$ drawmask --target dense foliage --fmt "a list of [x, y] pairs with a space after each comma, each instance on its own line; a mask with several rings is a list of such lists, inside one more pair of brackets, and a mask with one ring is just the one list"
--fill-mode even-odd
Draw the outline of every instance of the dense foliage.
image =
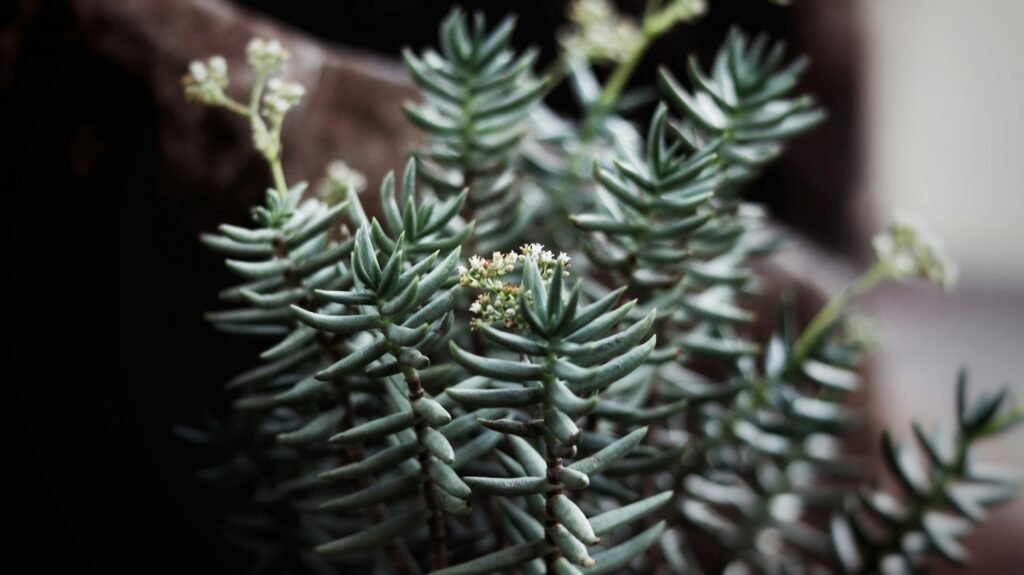
[[[752, 302], [765, 295], [755, 263], [776, 247], [759, 210], [743, 200], [744, 187], [798, 135], [824, 120], [824, 112], [797, 88], [805, 59], [788, 60], [781, 44], [733, 30], [708, 68], [691, 59], [686, 83], [663, 69], [659, 75], [660, 99], [645, 134], [621, 117], [629, 75], [652, 41], [677, 23], [699, 17], [701, 2], [653, 0], [638, 24], [597, 0], [576, 3], [562, 55], [543, 76], [535, 73], [536, 52], [511, 48], [512, 18], [489, 30], [482, 17], [453, 11], [440, 27], [440, 51], [404, 52], [404, 63], [423, 96], [405, 111], [427, 138], [399, 176], [389, 174], [372, 200], [360, 196], [363, 178], [342, 163], [332, 165], [320, 197], [306, 197], [306, 183], [288, 186], [281, 162], [281, 124], [305, 90], [279, 77], [289, 54], [277, 41], [255, 40], [248, 49], [255, 82], [246, 104], [231, 98], [224, 58], [192, 63], [185, 90], [193, 99], [234, 112], [250, 122], [255, 147], [267, 160], [274, 184], [253, 214], [254, 227], [225, 226], [201, 238], [243, 281], [220, 295], [233, 308], [208, 314], [211, 323], [226, 332], [275, 338], [252, 369], [229, 382], [237, 416], [186, 436], [232, 449], [230, 462], [206, 474], [252, 490], [251, 513], [232, 520], [230, 534], [273, 571], [371, 569], [378, 573], [688, 573], [727, 569], [731, 572], [899, 572], [920, 569], [932, 552], [957, 563], [968, 558], [958, 538], [994, 504], [1013, 495], [1013, 478], [975, 460], [972, 447], [1022, 421], [1021, 405], [1007, 406], [1006, 393], [970, 400], [962, 375], [955, 425], [930, 432], [913, 427], [920, 451], [886, 433], [881, 447], [900, 494], [867, 485], [842, 440], [858, 421], [845, 402], [857, 386], [866, 342], [846, 307], [881, 281], [921, 278], [947, 285], [952, 271], [934, 242], [915, 225], [899, 221], [876, 239], [877, 261], [801, 330], [787, 298], [768, 342], [754, 336]], [[571, 81], [581, 105], [579, 122], [560, 117], [541, 103], [552, 85]], [[589, 62], [617, 63], [602, 87]], [[713, 534], [713, 550], [693, 546], [698, 530]]]

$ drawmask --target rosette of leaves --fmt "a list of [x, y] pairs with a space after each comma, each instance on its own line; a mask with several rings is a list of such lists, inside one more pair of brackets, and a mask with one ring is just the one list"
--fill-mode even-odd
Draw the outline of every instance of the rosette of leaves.
[[320, 294], [320, 290], [340, 289], [351, 285], [353, 277], [343, 261], [353, 251], [353, 238], [337, 241], [331, 237], [350, 205], [347, 201], [328, 207], [315, 199], [298, 206], [305, 187], [302, 183], [282, 198], [273, 189], [268, 192], [267, 206], [254, 209], [254, 218], [265, 227], [253, 230], [227, 225], [220, 226], [221, 235], [203, 235], [203, 241], [214, 250], [235, 256], [227, 261], [228, 267], [248, 280], [245, 284], [224, 291], [221, 295], [224, 300], [244, 302], [248, 307], [206, 315], [218, 328], [234, 332], [285, 334], [278, 343], [261, 353], [261, 364], [228, 382], [228, 389], [241, 389], [245, 396], [236, 403], [242, 409], [265, 410], [287, 407], [294, 416], [293, 431], [282, 431], [276, 435], [279, 442], [292, 447], [308, 446], [326, 438], [343, 419], [349, 399], [339, 390], [330, 388], [315, 379], [314, 374], [336, 360], [337, 342], [319, 336], [318, 332], [298, 321], [295, 310], [329, 312], [342, 309]]
[[750, 42], [739, 30], [733, 30], [715, 57], [710, 74], [704, 73], [695, 59], [691, 57], [688, 69], [693, 88], [687, 91], [665, 68], [658, 72], [663, 97], [684, 118], [676, 133], [698, 148], [715, 145], [721, 179], [712, 201], [716, 215], [692, 235], [690, 246], [694, 258], [688, 267], [691, 297], [686, 298], [685, 305], [696, 326], [680, 343], [689, 354], [716, 357], [733, 364], [756, 353], [759, 349], [737, 332], [737, 327], [753, 318], [739, 303], [741, 292], [758, 289], [747, 266], [750, 259], [771, 250], [772, 242], [758, 236], [759, 212], [742, 205], [742, 185], [758, 174], [761, 167], [781, 153], [784, 141], [815, 126], [823, 120], [824, 114], [809, 96], [791, 97], [807, 61], [803, 57], [783, 67], [784, 47], [780, 42], [770, 46], [767, 37], [762, 35]]
[[565, 264], [557, 261], [548, 281], [540, 272], [535, 257], [523, 257], [523, 277], [517, 306], [527, 329], [515, 330], [513, 321], [500, 327], [482, 322], [477, 325], [484, 338], [516, 359], [509, 359], [496, 353], [484, 357], [450, 344], [453, 358], [471, 373], [487, 381], [487, 387], [450, 389], [445, 393], [468, 409], [503, 408], [511, 414], [501, 419], [481, 419], [482, 424], [507, 436], [498, 457], [508, 475], [500, 477], [467, 476], [463, 479], [476, 493], [499, 497], [502, 516], [513, 545], [443, 571], [447, 574], [486, 573], [518, 566], [528, 573], [579, 573], [582, 566], [589, 573], [613, 573], [645, 550], [660, 534], [665, 525], [660, 522], [621, 543], [590, 556], [588, 546], [598, 544], [600, 536], [648, 515], [667, 501], [671, 494], [665, 493], [589, 518], [570, 496], [570, 491], [585, 491], [595, 476], [624, 458], [640, 441], [647, 430], [638, 429], [586, 457], [576, 458], [583, 433], [576, 422], [598, 406], [596, 393], [635, 370], [656, 345], [653, 337], [645, 339], [650, 326], [649, 318], [618, 332], [609, 333], [623, 318], [630, 307], [613, 307], [620, 294], [615, 292], [590, 304], [582, 304], [580, 282], [570, 291], [564, 287]]
[[[742, 203], [742, 185], [760, 172], [760, 168], [780, 154], [784, 140], [817, 124], [824, 116], [809, 97], [789, 97], [806, 62], [802, 59], [782, 68], [783, 46], [779, 42], [770, 47], [764, 35], [749, 43], [743, 34], [733, 30], [717, 54], [709, 77], [691, 57], [689, 69], [693, 90], [688, 92], [664, 69], [658, 74], [664, 98], [684, 117], [673, 133], [697, 149], [714, 148], [719, 181], [709, 202], [715, 214], [690, 236], [688, 247], [693, 257], [686, 262], [680, 305], [685, 326], [676, 340], [686, 362], [713, 360], [727, 380], [719, 384], [673, 365], [665, 398], [686, 397], [699, 406], [695, 412], [702, 435], [684, 461], [684, 470], [704, 470], [691, 480], [717, 488], [718, 503], [731, 487], [752, 492], [770, 483], [773, 489], [785, 489], [785, 483], [769, 479], [771, 468], [786, 469], [789, 458], [798, 458], [807, 436], [829, 424], [794, 411], [819, 409], [821, 419], [843, 412], [836, 404], [818, 404], [817, 386], [852, 386], [857, 376], [819, 358], [787, 353], [790, 333], [780, 330], [773, 341], [764, 366], [755, 361], [759, 348], [743, 331], [754, 315], [742, 306], [742, 296], [758, 290], [757, 279], [749, 268], [750, 261], [771, 251], [772, 243], [759, 229], [761, 213]], [[689, 521], [711, 527], [724, 526], [715, 535], [735, 548], [749, 546], [749, 540], [731, 540], [723, 533], [730, 523], [710, 514], [706, 499], [682, 508]], [[760, 523], [770, 522], [760, 496], [751, 498], [752, 505], [738, 511], [738, 516], [746, 525], [732, 532], [757, 531]], [[827, 357], [834, 347], [822, 344], [821, 357]], [[798, 392], [804, 385], [813, 391], [809, 397]], [[775, 372], [783, 355], [783, 373]]]
[[[226, 266], [245, 280], [242, 284], [222, 291], [220, 296], [223, 301], [241, 306], [235, 309], [207, 314], [206, 318], [222, 331], [258, 335], [289, 334], [295, 324], [288, 305], [312, 301], [314, 289], [335, 288], [345, 281], [345, 275], [334, 265], [346, 258], [353, 247], [351, 241], [340, 243], [332, 240], [330, 232], [342, 219], [348, 206], [343, 202], [331, 207], [312, 199], [299, 205], [307, 184], [300, 183], [283, 196], [273, 189], [267, 190], [266, 205], [253, 208], [253, 219], [262, 227], [251, 229], [227, 224], [220, 225], [218, 234], [201, 234], [201, 241], [212, 251], [226, 257]], [[264, 353], [262, 359], [288, 359], [296, 349], [280, 349]], [[238, 377], [229, 387], [240, 387], [261, 381], [259, 374]]]
[[586, 234], [583, 245], [586, 253], [600, 279], [614, 285], [628, 284], [630, 293], [643, 301], [630, 315], [637, 319], [657, 309], [653, 324], [660, 345], [644, 365], [626, 383], [618, 385], [602, 400], [598, 413], [610, 419], [634, 424], [662, 420], [683, 411], [696, 395], [677, 381], [682, 372], [676, 361], [681, 349], [676, 339], [686, 333], [688, 296], [683, 282], [690, 257], [689, 237], [713, 218], [709, 203], [719, 182], [717, 158], [714, 144], [694, 151], [685, 139], [668, 139], [669, 126], [666, 107], [660, 105], [652, 119], [647, 138], [646, 159], [624, 151], [605, 168], [595, 161], [593, 168], [594, 177], [600, 186], [597, 196], [600, 212], [570, 216], [572, 223]]
[[689, 238], [713, 218], [710, 201], [720, 180], [714, 144], [694, 151], [684, 139], [667, 140], [668, 119], [666, 108], [660, 105], [652, 120], [647, 139], [645, 160], [624, 152], [608, 168], [595, 163], [593, 168], [595, 180], [600, 184], [597, 204], [602, 208], [601, 212], [575, 215], [569, 218], [577, 228], [586, 233], [584, 249], [596, 269], [610, 271], [606, 281], [615, 284], [629, 283], [631, 292], [643, 299], [642, 310], [658, 309], [658, 324], [661, 335], [661, 348], [656, 357], [662, 360], [672, 359], [676, 352], [674, 341], [660, 328], [683, 310], [686, 304], [683, 280], [690, 257]]
[[885, 462], [898, 487], [899, 495], [880, 488], [865, 488], [848, 497], [846, 508], [832, 517], [831, 532], [834, 551], [846, 573], [882, 573], [919, 571], [927, 568], [930, 556], [936, 555], [957, 565], [965, 565], [970, 557], [960, 540], [988, 518], [986, 509], [1013, 497], [1021, 480], [1018, 473], [979, 461], [976, 449], [979, 443], [1002, 434], [1024, 422], [1024, 409], [1019, 405], [1007, 406], [1007, 388], [983, 394], [972, 402], [968, 399], [966, 373], [962, 370], [957, 383], [956, 419], [954, 425], [939, 425], [930, 431], [916, 422], [913, 427], [917, 450], [911, 441], [901, 441], [888, 432], [883, 434], [881, 446]]
[[[460, 250], [457, 244], [466, 236], [445, 236], [445, 228], [457, 214], [465, 194], [445, 202], [415, 201], [415, 168], [412, 162], [406, 167], [401, 193], [403, 209], [398, 211], [393, 176], [385, 178], [381, 192], [387, 228], [367, 218], [356, 200], [352, 219], [363, 222], [356, 232], [351, 264], [354, 280], [350, 290], [318, 290], [317, 295], [341, 308], [336, 313], [317, 313], [293, 306], [293, 311], [304, 324], [326, 336], [343, 339], [349, 352], [316, 374], [316, 380], [349, 387], [367, 396], [378, 408], [362, 412], [361, 422], [354, 417], [329, 441], [373, 450], [372, 455], [320, 473], [322, 479], [345, 482], [373, 477], [376, 481], [360, 483], [358, 490], [322, 503], [325, 509], [344, 513], [384, 502], [402, 512], [367, 529], [319, 546], [318, 551], [332, 555], [354, 552], [402, 536], [426, 522], [430, 532], [435, 568], [447, 564], [445, 513], [468, 515], [470, 488], [459, 478], [457, 461], [464, 464], [489, 450], [500, 436], [488, 431], [455, 450], [453, 443], [470, 435], [475, 427], [473, 419], [453, 418], [449, 410], [455, 405], [449, 398], [434, 399], [425, 387], [423, 377], [430, 363], [429, 356], [445, 338], [453, 322], [452, 309], [462, 289], [454, 283]], [[410, 504], [404, 500], [419, 493], [421, 503]]]
[[368, 225], [373, 241], [391, 253], [395, 250], [397, 236], [402, 235], [404, 252], [418, 258], [436, 251], [449, 252], [462, 244], [471, 237], [475, 226], [475, 221], [466, 222], [458, 217], [468, 197], [468, 189], [464, 189], [459, 193], [444, 200], [428, 197], [422, 202], [416, 202], [417, 186], [417, 169], [415, 159], [410, 159], [405, 166], [400, 185], [396, 186], [395, 176], [390, 171], [384, 178], [380, 190], [383, 225], [375, 218], [368, 219], [357, 198], [352, 198], [352, 217], [357, 225]]
[[[722, 139], [719, 153], [726, 166], [725, 175], [728, 183], [739, 183], [755, 177], [763, 165], [780, 155], [784, 141], [821, 123], [825, 116], [812, 97], [805, 95], [795, 97], [791, 95], [808, 63], [803, 56], [784, 66], [785, 47], [780, 41], [770, 45], [766, 35], [759, 35], [751, 42], [739, 29], [733, 29], [716, 55], [710, 73], [704, 73], [695, 57], [689, 59], [688, 71], [693, 90], [686, 90], [665, 67], [659, 70], [659, 83], [663, 96], [684, 118], [686, 131], [696, 138]], [[719, 201], [741, 199], [720, 194]]]
[[429, 49], [419, 56], [407, 49], [403, 53], [405, 64], [424, 97], [423, 103], [406, 105], [408, 118], [428, 135], [429, 145], [418, 155], [424, 166], [423, 176], [442, 193], [454, 193], [469, 188], [465, 216], [478, 222], [475, 234], [477, 246], [484, 251], [510, 243], [522, 230], [531, 216], [521, 200], [513, 170], [520, 152], [520, 143], [526, 132], [525, 119], [544, 93], [544, 82], [530, 77], [537, 53], [533, 49], [517, 55], [509, 46], [515, 19], [509, 18], [488, 34], [482, 14], [476, 14], [470, 23], [462, 11], [455, 8], [443, 22], [440, 32], [441, 53]]
[[[659, 106], [652, 120], [647, 139], [646, 159], [642, 160], [627, 154], [613, 160], [610, 167], [594, 162], [593, 176], [600, 185], [597, 204], [602, 211], [570, 216], [572, 223], [583, 232], [591, 232], [584, 244], [586, 253], [598, 268], [611, 271], [616, 281], [627, 282], [634, 291], [650, 292], [652, 288], [670, 288], [679, 285], [685, 270], [684, 265], [690, 255], [687, 245], [689, 236], [710, 220], [713, 214], [707, 207], [718, 184], [719, 178], [715, 145], [708, 145], [699, 150], [689, 149], [687, 140], [677, 139], [669, 143], [666, 137], [668, 127], [667, 108]], [[673, 306], [664, 309], [659, 305], [662, 314], [672, 313]]]

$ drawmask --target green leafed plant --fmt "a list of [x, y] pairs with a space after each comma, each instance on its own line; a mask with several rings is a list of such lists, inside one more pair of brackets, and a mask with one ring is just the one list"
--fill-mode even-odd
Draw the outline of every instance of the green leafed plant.
[[[930, 432], [914, 425], [918, 449], [887, 434], [881, 448], [899, 494], [870, 484], [845, 440], [861, 419], [846, 400], [857, 387], [868, 346], [850, 305], [884, 281], [922, 278], [948, 287], [954, 273], [935, 242], [915, 224], [899, 220], [875, 240], [876, 262], [803, 327], [797, 323], [791, 296], [782, 297], [773, 334], [762, 342], [753, 331], [755, 298], [767, 298], [756, 263], [778, 244], [764, 229], [762, 211], [744, 201], [744, 187], [797, 136], [824, 120], [824, 113], [797, 85], [806, 60], [788, 61], [781, 44], [731, 31], [708, 70], [691, 58], [686, 83], [661, 70], [660, 97], [644, 135], [622, 114], [653, 98], [626, 89], [633, 71], [653, 41], [681, 22], [696, 22], [705, 5], [697, 0], [650, 0], [639, 22], [600, 0], [581, 0], [572, 7], [573, 26], [560, 37], [564, 50], [544, 73], [534, 70], [538, 52], [513, 48], [514, 18], [489, 29], [482, 16], [455, 10], [441, 23], [440, 50], [404, 51], [404, 61], [423, 98], [404, 109], [427, 138], [399, 175], [388, 174], [372, 202], [359, 196], [366, 179], [341, 162], [331, 165], [321, 197], [306, 197], [306, 184], [288, 185], [282, 163], [281, 124], [305, 91], [280, 77], [289, 53], [276, 41], [254, 40], [247, 51], [255, 80], [246, 104], [230, 97], [227, 64], [220, 56], [192, 64], [185, 82], [188, 96], [245, 118], [274, 183], [248, 226], [226, 225], [200, 238], [242, 281], [220, 294], [230, 308], [207, 315], [216, 329], [271, 339], [253, 368], [228, 382], [235, 416], [206, 430], [181, 429], [183, 437], [231, 450], [227, 463], [202, 474], [253, 494], [250, 510], [232, 520], [228, 535], [277, 571], [469, 574], [504, 572], [542, 574], [757, 572], [905, 572], [923, 569], [932, 554], [960, 564], [969, 559], [961, 538], [996, 504], [1014, 495], [1014, 478], [975, 459], [974, 444], [1010, 430], [1024, 418], [1005, 391], [969, 402], [962, 378], [955, 425]], [[560, 117], [542, 103], [550, 88], [570, 81], [581, 105], [580, 121]], [[615, 65], [602, 85], [590, 65]], [[706, 547], [693, 545], [701, 530], [714, 536]]]

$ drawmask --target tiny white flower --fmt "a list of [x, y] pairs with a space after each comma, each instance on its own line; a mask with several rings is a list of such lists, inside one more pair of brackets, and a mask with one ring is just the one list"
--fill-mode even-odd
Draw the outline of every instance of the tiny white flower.
[[189, 72], [194, 80], [198, 83], [205, 82], [209, 77], [207, 66], [202, 61], [192, 61], [189, 66]]
[[280, 79], [275, 77], [268, 81], [263, 101], [265, 108], [264, 112], [267, 116], [279, 121], [288, 110], [297, 105], [305, 93], [305, 88], [300, 84]]
[[211, 73], [215, 76], [226, 76], [228, 71], [226, 59], [218, 54], [209, 59], [209, 66]]
[[268, 41], [260, 38], [255, 38], [248, 43], [246, 50], [249, 63], [256, 71], [262, 74], [268, 74], [279, 71], [284, 65], [290, 56], [289, 53], [278, 40], [274, 39]]
[[190, 62], [188, 68], [188, 73], [183, 79], [186, 95], [190, 98], [208, 104], [219, 104], [225, 100], [224, 90], [229, 83], [226, 60], [220, 56], [213, 56], [204, 62], [198, 60]]

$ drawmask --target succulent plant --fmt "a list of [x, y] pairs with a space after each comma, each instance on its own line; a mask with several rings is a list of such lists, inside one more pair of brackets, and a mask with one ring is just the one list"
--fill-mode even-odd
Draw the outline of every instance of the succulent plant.
[[[644, 135], [620, 114], [629, 78], [652, 41], [679, 22], [698, 19], [703, 2], [653, 0], [639, 23], [604, 2], [582, 0], [574, 9], [575, 28], [561, 36], [565, 51], [545, 75], [534, 71], [538, 52], [512, 48], [513, 18], [489, 31], [483, 17], [456, 10], [441, 24], [440, 51], [404, 52], [404, 62], [424, 99], [406, 106], [407, 117], [427, 136], [398, 177], [390, 173], [380, 185], [379, 200], [363, 204], [361, 175], [341, 163], [330, 168], [325, 196], [304, 199], [305, 183], [289, 186], [282, 165], [281, 126], [305, 90], [282, 77], [289, 52], [275, 40], [254, 40], [248, 51], [255, 81], [246, 105], [228, 95], [230, 73], [220, 56], [193, 63], [184, 88], [192, 98], [247, 118], [274, 183], [249, 227], [225, 225], [201, 238], [243, 281], [220, 295], [233, 307], [207, 316], [218, 330], [275, 339], [254, 367], [227, 384], [236, 404], [236, 419], [208, 433], [186, 431], [188, 437], [228, 443], [237, 454], [223, 469], [242, 469], [256, 497], [234, 538], [268, 551], [290, 571], [467, 574], [507, 571], [531, 574], [698, 573], [710, 568], [691, 544], [697, 529], [709, 532], [728, 572], [909, 572], [923, 568], [932, 552], [959, 564], [968, 559], [959, 537], [986, 518], [986, 508], [1012, 496], [1014, 483], [1005, 473], [976, 462], [973, 447], [1024, 420], [1020, 404], [1011, 404], [1005, 391], [969, 402], [961, 378], [956, 425], [929, 433], [913, 427], [923, 459], [906, 443], [885, 434], [881, 448], [902, 495], [870, 486], [843, 440], [859, 419], [845, 399], [856, 389], [866, 348], [848, 304], [882, 282], [923, 279], [948, 287], [954, 272], [935, 242], [916, 225], [900, 220], [875, 240], [876, 262], [801, 329], [787, 295], [770, 339], [761, 342], [752, 330], [752, 298], [765, 297], [756, 263], [777, 244], [764, 228], [762, 211], [744, 200], [744, 188], [799, 135], [824, 120], [824, 112], [797, 87], [806, 60], [787, 62], [782, 44], [732, 30], [707, 72], [691, 59], [688, 86], [662, 69], [660, 98]], [[582, 108], [579, 121], [556, 116], [541, 100], [562, 80], [575, 84]], [[602, 87], [586, 60], [616, 65]]]

